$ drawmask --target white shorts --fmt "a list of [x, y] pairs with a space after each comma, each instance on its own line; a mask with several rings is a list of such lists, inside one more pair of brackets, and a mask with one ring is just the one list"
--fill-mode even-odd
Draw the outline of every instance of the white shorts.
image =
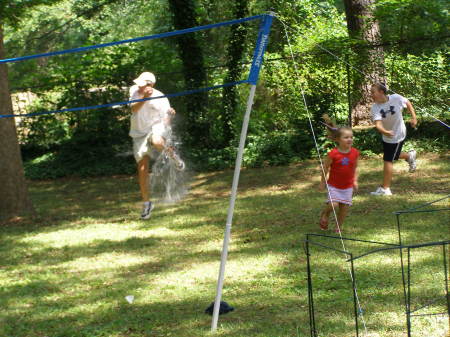
[[163, 137], [166, 131], [166, 126], [161, 122], [152, 126], [152, 135], [159, 136]]
[[330, 201], [330, 195], [331, 197], [331, 201], [334, 202], [350, 205], [351, 207], [352, 203], [353, 188], [341, 189], [333, 187], [335, 186], [328, 185], [329, 190], [329, 194], [327, 202], [328, 204]]
[[144, 156], [152, 157], [153, 152], [155, 151], [152, 146], [152, 136], [158, 136], [163, 137], [166, 132], [166, 126], [162, 123], [158, 123], [152, 126], [152, 130], [146, 136], [133, 138], [133, 152], [136, 162], [138, 162], [142, 160]]

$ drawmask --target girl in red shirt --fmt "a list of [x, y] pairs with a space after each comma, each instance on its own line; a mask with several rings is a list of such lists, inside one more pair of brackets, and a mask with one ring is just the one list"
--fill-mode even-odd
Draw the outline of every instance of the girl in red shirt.
[[338, 233], [342, 231], [344, 220], [352, 203], [352, 199], [353, 191], [358, 189], [358, 182], [357, 167], [359, 155], [359, 151], [352, 147], [353, 141], [353, 133], [350, 127], [336, 127], [326, 115], [325, 117], [326, 123], [331, 138], [337, 143], [337, 147], [330, 151], [324, 161], [324, 173], [321, 180], [320, 189], [324, 191], [327, 186], [328, 194], [327, 205], [321, 214], [320, 221], [320, 227], [323, 231], [328, 229], [329, 218], [334, 206], [337, 215], [337, 222], [335, 232]]

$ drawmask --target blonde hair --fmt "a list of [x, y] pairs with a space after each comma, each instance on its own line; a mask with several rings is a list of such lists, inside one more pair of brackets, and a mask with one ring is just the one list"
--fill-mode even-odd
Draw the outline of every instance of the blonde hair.
[[322, 117], [324, 121], [322, 124], [324, 124], [327, 128], [328, 137], [333, 140], [337, 142], [342, 135], [343, 131], [348, 131], [352, 132], [352, 131], [351, 127], [347, 126], [337, 126], [335, 122], [326, 114], [325, 113]]

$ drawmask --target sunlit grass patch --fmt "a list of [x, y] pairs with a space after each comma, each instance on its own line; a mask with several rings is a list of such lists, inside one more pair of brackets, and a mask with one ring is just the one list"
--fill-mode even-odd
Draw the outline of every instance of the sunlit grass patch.
[[[33, 182], [30, 187], [33, 200], [39, 212], [39, 218], [4, 225], [0, 237], [0, 336], [15, 337], [69, 336], [77, 337], [212, 336], [209, 331], [210, 318], [203, 311], [214, 299], [232, 171], [201, 173], [193, 177], [190, 194], [181, 203], [157, 206], [150, 221], [139, 221], [138, 189], [135, 179], [128, 177], [56, 180], [49, 182]], [[326, 196], [316, 190], [319, 179], [317, 163], [310, 161], [285, 167], [243, 170], [233, 226], [223, 299], [235, 307], [235, 312], [220, 317], [220, 329], [215, 336], [248, 337], [288, 337], [307, 336], [309, 332], [304, 241], [306, 233], [319, 233], [317, 221]], [[406, 173], [406, 166], [399, 163], [393, 189], [396, 195], [388, 199], [372, 198], [368, 193], [377, 187], [381, 180], [379, 160], [362, 160], [360, 188], [344, 228], [344, 236], [393, 243], [398, 241], [394, 211], [413, 207], [437, 199], [449, 190], [449, 163], [442, 157], [428, 156], [421, 159], [420, 169], [414, 174]], [[372, 254], [355, 262], [358, 290], [369, 333], [381, 337], [405, 336], [405, 320], [399, 251], [386, 251]], [[353, 335], [353, 303], [348, 264], [342, 255], [314, 248], [312, 262], [318, 324], [322, 336], [346, 337]], [[434, 298], [439, 298], [426, 312], [443, 310], [443, 282], [442, 261], [437, 249], [422, 249], [412, 253], [413, 304], [419, 306]], [[402, 237], [407, 244], [449, 238], [449, 213], [429, 213], [418, 216], [402, 215]], [[443, 316], [413, 319], [413, 330], [416, 335], [442, 336], [449, 327]], [[346, 243], [346, 248], [356, 254], [361, 254], [381, 246], [367, 244]], [[132, 305], [125, 300], [126, 295], [133, 295], [135, 299]], [[340, 240], [329, 243], [342, 249]]]

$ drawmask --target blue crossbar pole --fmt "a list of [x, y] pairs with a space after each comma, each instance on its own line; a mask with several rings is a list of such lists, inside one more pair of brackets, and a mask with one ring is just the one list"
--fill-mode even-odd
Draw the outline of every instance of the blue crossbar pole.
[[38, 58], [47, 57], [57, 55], [80, 52], [112, 46], [141, 41], [150, 40], [180, 35], [219, 27], [232, 25], [260, 19], [264, 18], [266, 15], [257, 15], [255, 16], [239, 19], [218, 23], [206, 25], [168, 32], [146, 36], [135, 38], [112, 42], [70, 49], [45, 53], [0, 60], [0, 64], [5, 63], [15, 62]]
[[261, 23], [259, 32], [256, 46], [254, 52], [253, 60], [248, 79], [250, 84], [256, 85], [258, 80], [260, 71], [263, 63], [264, 55], [266, 49], [269, 41], [269, 36], [273, 18], [275, 14], [272, 11], [270, 14], [266, 15]]
[[105, 108], [122, 105], [127, 105], [133, 103], [147, 101], [156, 99], [176, 97], [187, 95], [214, 90], [220, 88], [243, 84], [244, 83], [248, 83], [248, 80], [241, 80], [243, 81], [232, 82], [219, 85], [196, 89], [159, 96], [141, 99], [117, 102], [103, 104], [99, 105], [78, 107], [47, 111], [39, 112], [24, 114], [17, 114], [1, 115], [0, 113], [0, 118], [27, 117], [59, 113], [70, 112], [85, 110], [90, 110], [94, 109]]

